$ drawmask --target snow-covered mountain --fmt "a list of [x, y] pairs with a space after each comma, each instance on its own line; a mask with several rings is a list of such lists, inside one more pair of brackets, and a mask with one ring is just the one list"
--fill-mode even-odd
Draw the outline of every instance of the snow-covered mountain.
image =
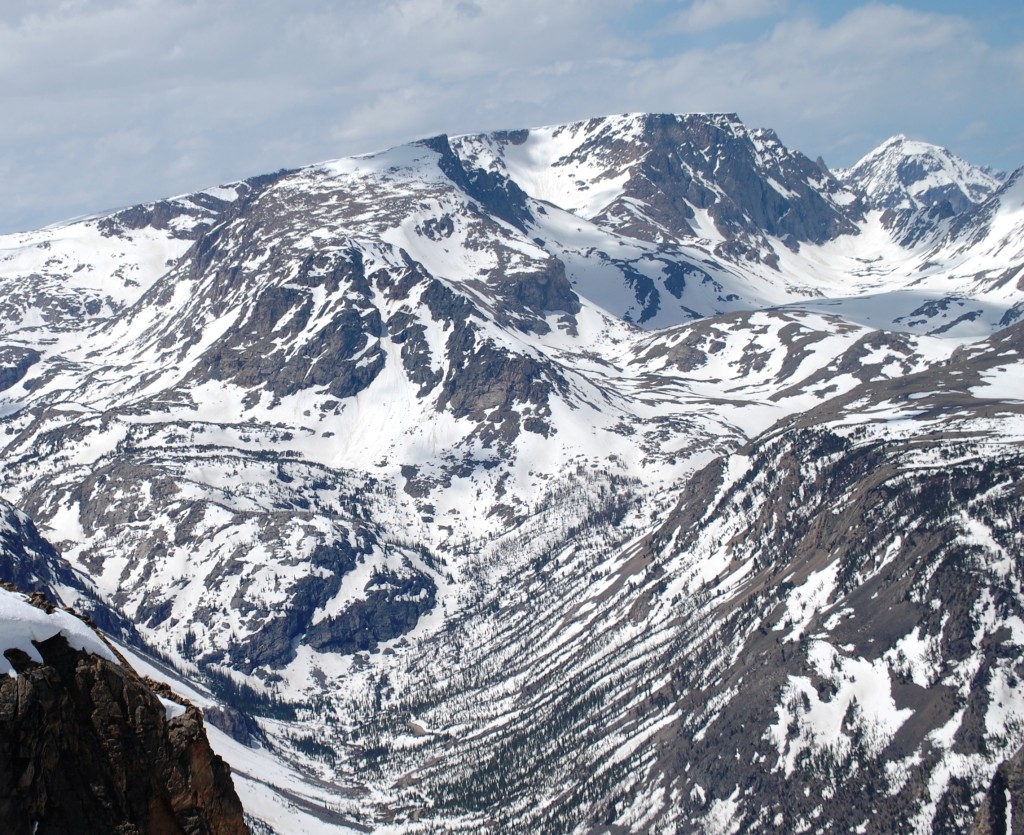
[[997, 190], [1005, 179], [1004, 173], [969, 163], [944, 148], [898, 135], [889, 139], [863, 157], [852, 168], [836, 170], [835, 175], [844, 185], [864, 195], [871, 206], [880, 209], [931, 208], [947, 202], [952, 212], [959, 213], [983, 202]]
[[1005, 173], [969, 163], [944, 148], [898, 135], [891, 138], [865, 156], [851, 168], [836, 170], [835, 175], [846, 187], [864, 196], [868, 206], [880, 212], [880, 221], [894, 239], [906, 247], [937, 242], [955, 217], [966, 214], [996, 193], [1006, 179]]
[[[963, 831], [998, 764], [1024, 743], [1024, 704], [1015, 691], [1021, 645], [1021, 491], [1024, 210], [1020, 172], [971, 192], [967, 163], [929, 169], [934, 196], [958, 188], [970, 199], [936, 210], [900, 156], [925, 164], [915, 143], [886, 144], [873, 170], [836, 177], [765, 130], [747, 129], [735, 115], [626, 115], [544, 128], [422, 141], [0, 240], [0, 491], [51, 540], [82, 589], [137, 625], [139, 637], [235, 706], [239, 739], [265, 746], [258, 755], [233, 742], [250, 778], [279, 786], [259, 820], [287, 832], [283, 809], [302, 808], [302, 828], [341, 831], [358, 821], [398, 831], [856, 831]], [[874, 186], [890, 168], [913, 206], [883, 207]], [[307, 770], [303, 779], [267, 761], [271, 751]]]

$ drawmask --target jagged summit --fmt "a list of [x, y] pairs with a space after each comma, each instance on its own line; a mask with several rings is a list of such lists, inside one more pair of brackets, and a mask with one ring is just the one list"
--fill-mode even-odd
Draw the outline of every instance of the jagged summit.
[[706, 114], [628, 114], [521, 131], [459, 137], [453, 142], [458, 152], [473, 164], [511, 177], [530, 195], [622, 233], [661, 243], [705, 237], [721, 245], [721, 255], [749, 260], [772, 259], [768, 236], [793, 242], [821, 242], [838, 234], [854, 232], [857, 213], [837, 182], [804, 155], [786, 148], [771, 129], [749, 129], [734, 112]]
[[925, 209], [948, 202], [954, 213], [960, 213], [982, 202], [996, 190], [1005, 178], [1004, 173], [969, 163], [946, 149], [926, 142], [908, 139], [904, 134], [898, 134], [885, 141], [850, 168], [835, 171], [836, 176], [851, 189], [862, 192], [875, 209]]

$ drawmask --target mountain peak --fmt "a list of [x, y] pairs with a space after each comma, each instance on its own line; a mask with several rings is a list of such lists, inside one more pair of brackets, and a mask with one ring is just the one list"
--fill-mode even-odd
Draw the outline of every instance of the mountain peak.
[[947, 203], [956, 214], [984, 201], [1000, 186], [1005, 177], [1003, 173], [969, 163], [943, 147], [898, 134], [891, 137], [863, 157], [852, 168], [836, 170], [836, 177], [848, 187], [865, 194], [873, 207], [879, 209], [925, 209]]
[[521, 131], [460, 137], [454, 141], [455, 152], [471, 166], [501, 173], [520, 185], [528, 196], [563, 208], [580, 217], [658, 245], [687, 240], [706, 240], [723, 259], [776, 263], [770, 238], [787, 241], [787, 248], [809, 241], [819, 243], [839, 233], [856, 231], [850, 219], [860, 210], [847, 208], [851, 201], [836, 196], [842, 189], [830, 175], [800, 153], [787, 149], [772, 129], [747, 127], [735, 112], [710, 113], [631, 113]]

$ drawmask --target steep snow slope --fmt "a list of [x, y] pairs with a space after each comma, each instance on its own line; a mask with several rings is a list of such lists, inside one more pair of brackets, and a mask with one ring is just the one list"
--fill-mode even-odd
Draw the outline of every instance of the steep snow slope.
[[[904, 141], [886, 144], [854, 170], [840, 173], [841, 182], [802, 155], [786, 149], [772, 131], [747, 129], [733, 114], [679, 116], [629, 115], [524, 131], [455, 138], [452, 145], [468, 165], [481, 168], [491, 177], [506, 177], [543, 205], [532, 208], [524, 222], [532, 237], [563, 262], [577, 292], [613, 314], [655, 329], [704, 316], [787, 304], [831, 311], [871, 326], [914, 332], [939, 332], [978, 338], [1014, 320], [1015, 312], [1005, 293], [977, 281], [950, 245], [970, 251], [975, 243], [966, 229], [985, 211], [981, 204], [1001, 188], [1003, 178], [964, 163], [942, 149]], [[985, 259], [989, 272], [1016, 271], [1022, 262], [1018, 248], [1004, 248]], [[878, 190], [906, 195], [897, 210], [870, 197]], [[940, 194], [966, 195], [941, 211], [933, 208]], [[913, 177], [927, 169], [929, 192]]]

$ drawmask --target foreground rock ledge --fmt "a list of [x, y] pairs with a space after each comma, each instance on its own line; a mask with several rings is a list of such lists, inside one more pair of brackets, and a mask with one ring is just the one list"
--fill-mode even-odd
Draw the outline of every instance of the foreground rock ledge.
[[0, 680], [0, 831], [13, 835], [100, 834], [233, 835], [249, 831], [226, 763], [210, 749], [199, 709], [190, 705], [168, 709], [149, 684], [128, 667], [73, 649], [60, 634], [36, 644], [44, 663], [35, 663], [17, 648], [5, 653], [18, 675]]

